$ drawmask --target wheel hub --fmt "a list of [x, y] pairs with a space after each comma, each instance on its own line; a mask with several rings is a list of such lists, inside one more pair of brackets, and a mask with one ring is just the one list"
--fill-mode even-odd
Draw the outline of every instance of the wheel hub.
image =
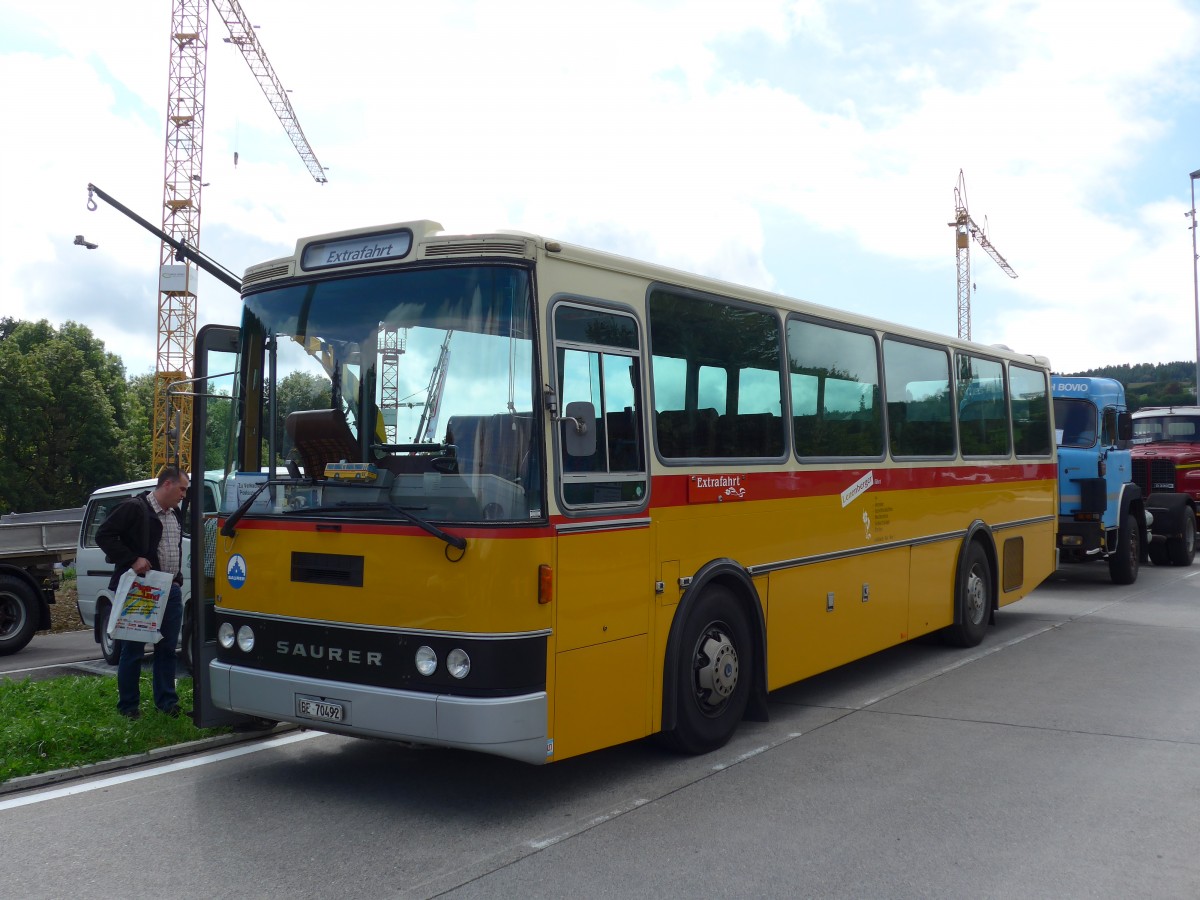
[[966, 605], [971, 623], [980, 623], [986, 615], [987, 595], [986, 587], [983, 579], [978, 571], [972, 569], [968, 577], [966, 592]]
[[737, 653], [729, 637], [717, 629], [711, 629], [702, 636], [697, 646], [696, 674], [702, 702], [713, 709], [726, 702], [736, 689], [739, 669]]

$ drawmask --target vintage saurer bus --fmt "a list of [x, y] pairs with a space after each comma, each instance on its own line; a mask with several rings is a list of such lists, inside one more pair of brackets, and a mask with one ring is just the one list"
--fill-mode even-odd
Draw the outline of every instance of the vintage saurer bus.
[[541, 764], [654, 734], [687, 753], [721, 747], [744, 717], [765, 718], [769, 691], [933, 631], [964, 647], [980, 643], [996, 609], [1028, 595], [1055, 567], [1055, 461], [1046, 360], [957, 340], [523, 233], [447, 235], [436, 222], [416, 221], [301, 239], [293, 255], [252, 267], [245, 273], [241, 329], [206, 328], [198, 338], [194, 467], [224, 469], [221, 514], [193, 527], [211, 564], [195, 575], [198, 724], [249, 716], [346, 734], [464, 748]]

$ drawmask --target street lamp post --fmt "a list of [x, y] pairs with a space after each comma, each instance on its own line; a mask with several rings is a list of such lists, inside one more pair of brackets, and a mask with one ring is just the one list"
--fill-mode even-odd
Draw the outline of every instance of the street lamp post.
[[1200, 406], [1200, 276], [1197, 269], [1197, 261], [1200, 257], [1197, 253], [1197, 229], [1195, 191], [1196, 180], [1200, 177], [1200, 169], [1190, 173], [1191, 198], [1191, 207], [1190, 211], [1193, 249], [1193, 271], [1196, 336], [1196, 363], [1197, 367], [1196, 382], [1196, 403]]

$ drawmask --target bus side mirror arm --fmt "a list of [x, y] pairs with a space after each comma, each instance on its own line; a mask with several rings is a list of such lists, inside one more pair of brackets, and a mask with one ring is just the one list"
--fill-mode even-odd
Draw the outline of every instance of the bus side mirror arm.
[[[560, 417], [558, 397], [552, 388], [546, 387], [544, 393], [545, 407], [550, 416], [552, 422], [558, 423], [566, 421], [573, 422], [577, 435], [585, 435], [588, 430], [588, 423], [586, 418], [568, 415]], [[578, 404], [570, 404], [575, 407]]]

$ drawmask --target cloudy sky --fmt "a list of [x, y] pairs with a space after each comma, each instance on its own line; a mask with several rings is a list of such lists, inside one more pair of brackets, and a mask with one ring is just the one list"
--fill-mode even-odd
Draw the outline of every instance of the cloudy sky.
[[[1172, 361], [1196, 357], [1189, 173], [1200, 168], [1200, 1], [988, 0], [650, 0], [469, 2], [242, 0], [330, 182], [314, 184], [214, 12], [210, 16], [201, 247], [232, 270], [290, 252], [301, 235], [422, 218], [438, 220], [450, 231], [527, 230], [950, 334], [956, 332], [955, 187], [962, 169], [971, 213], [1020, 276], [1012, 281], [976, 246], [971, 253], [974, 339], [1047, 355], [1063, 373], [1105, 364]], [[86, 185], [93, 182], [157, 225], [161, 220], [170, 2], [0, 1], [0, 316], [86, 323], [137, 374], [154, 369], [158, 242], [112, 209], [86, 210]], [[197, 305], [199, 322], [237, 322], [238, 298], [216, 280], [203, 275]], [[92, 252], [72, 245], [77, 233], [100, 245]]]

